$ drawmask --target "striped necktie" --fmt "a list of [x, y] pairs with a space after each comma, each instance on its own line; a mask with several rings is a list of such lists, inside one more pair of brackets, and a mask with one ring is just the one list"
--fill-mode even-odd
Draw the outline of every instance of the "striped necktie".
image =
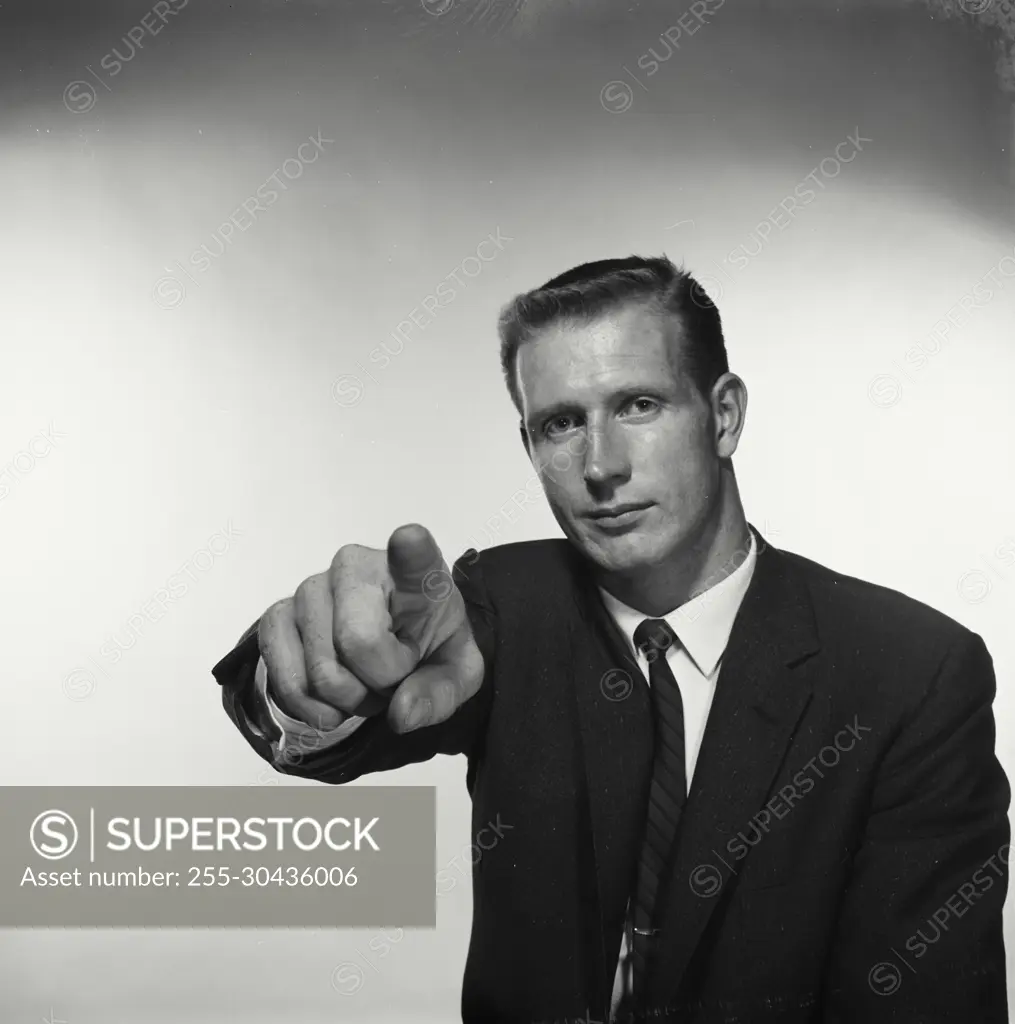
[[686, 800], [685, 744], [683, 706], [678, 684], [667, 662], [667, 650], [679, 641], [671, 627], [663, 619], [645, 619], [634, 632], [634, 645], [645, 653], [649, 664], [649, 680], [654, 711], [654, 745], [653, 766], [644, 838], [637, 874], [635, 896], [632, 906], [630, 944], [633, 972], [633, 998], [636, 1006], [644, 1006], [647, 971], [658, 929], [653, 927], [661, 879], [669, 862], [682, 810]]

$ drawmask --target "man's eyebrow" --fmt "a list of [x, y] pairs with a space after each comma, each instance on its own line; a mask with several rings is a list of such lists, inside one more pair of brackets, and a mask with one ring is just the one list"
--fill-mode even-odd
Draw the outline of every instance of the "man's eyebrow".
[[[666, 390], [650, 384], [637, 384], [619, 388], [609, 395], [609, 404], [620, 404], [628, 400], [639, 397], [651, 397], [663, 401], [672, 400], [672, 395]], [[562, 415], [584, 413], [585, 409], [581, 403], [574, 401], [562, 401], [533, 412], [526, 422], [528, 430], [535, 430], [541, 424]]]

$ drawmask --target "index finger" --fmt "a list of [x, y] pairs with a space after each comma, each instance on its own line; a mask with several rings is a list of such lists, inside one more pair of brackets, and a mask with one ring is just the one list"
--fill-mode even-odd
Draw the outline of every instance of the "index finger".
[[410, 673], [419, 661], [419, 646], [410, 639], [402, 639], [396, 632], [389, 604], [390, 583], [375, 554], [368, 561], [352, 557], [336, 558], [331, 567], [331, 585], [334, 602], [332, 624], [333, 643], [341, 664], [345, 666], [368, 688], [375, 691], [383, 691], [397, 684]]
[[399, 527], [390, 536], [387, 547], [388, 572], [396, 592], [409, 596], [416, 596], [425, 591], [434, 573], [448, 572], [441, 551], [429, 530], [421, 525], [414, 523]]

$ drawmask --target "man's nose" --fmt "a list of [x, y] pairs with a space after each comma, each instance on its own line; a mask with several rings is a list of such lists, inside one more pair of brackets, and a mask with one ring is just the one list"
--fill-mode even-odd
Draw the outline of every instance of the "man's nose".
[[584, 460], [584, 476], [588, 483], [604, 483], [628, 476], [630, 472], [630, 465], [627, 453], [627, 445], [617, 432], [608, 428], [590, 426], [586, 433]]

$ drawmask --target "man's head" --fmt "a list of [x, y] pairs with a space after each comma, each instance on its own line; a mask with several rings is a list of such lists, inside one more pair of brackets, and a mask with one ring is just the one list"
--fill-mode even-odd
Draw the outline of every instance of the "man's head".
[[[665, 258], [629, 258], [583, 264], [516, 298], [503, 309], [499, 322], [502, 364], [511, 396], [520, 414], [522, 439], [541, 477], [553, 514], [569, 539], [605, 571], [623, 574], [685, 561], [690, 550], [708, 550], [732, 497], [740, 507], [729, 460], [737, 446], [746, 407], [746, 392], [740, 379], [729, 372], [719, 312], [694, 279]], [[642, 506], [622, 519], [603, 519], [595, 514], [629, 505]]]

